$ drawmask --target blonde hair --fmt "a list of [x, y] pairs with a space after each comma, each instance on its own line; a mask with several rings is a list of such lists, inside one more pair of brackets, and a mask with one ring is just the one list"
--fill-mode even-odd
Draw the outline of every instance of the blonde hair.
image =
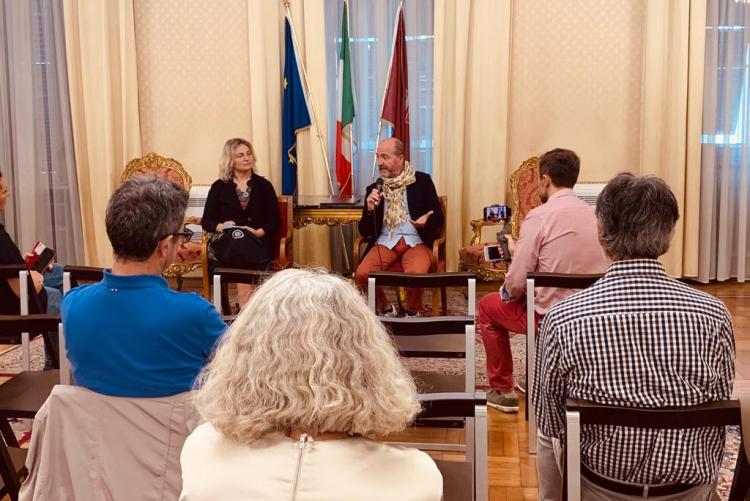
[[203, 418], [225, 435], [238, 442], [247, 444], [276, 434], [286, 434], [293, 427], [308, 433], [341, 432], [367, 436], [401, 431], [411, 422], [420, 408], [413, 380], [400, 361], [388, 333], [372, 312], [357, 289], [342, 278], [318, 269], [288, 269], [275, 274], [257, 290], [223, 337], [212, 360], [204, 369], [197, 381], [196, 404]]
[[[223, 148], [221, 159], [219, 165], [219, 178], [225, 181], [228, 181], [232, 179], [234, 175], [234, 169], [233, 167], [234, 159], [233, 155], [237, 147], [244, 145], [248, 147], [255, 158], [257, 163], [257, 157], [251, 143], [245, 139], [239, 138], [233, 138], [226, 141]], [[256, 171], [254, 167], [252, 171]]]

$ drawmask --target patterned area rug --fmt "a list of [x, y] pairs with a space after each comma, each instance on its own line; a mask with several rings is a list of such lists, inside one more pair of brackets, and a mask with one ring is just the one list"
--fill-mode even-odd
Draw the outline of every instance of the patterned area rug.
[[[0, 355], [0, 376], [9, 376], [21, 372], [22, 368], [22, 364], [21, 360], [22, 356], [20, 345], [13, 347]], [[30, 343], [30, 364], [32, 370], [42, 370], [44, 366], [44, 346], [42, 336], [33, 339]]]

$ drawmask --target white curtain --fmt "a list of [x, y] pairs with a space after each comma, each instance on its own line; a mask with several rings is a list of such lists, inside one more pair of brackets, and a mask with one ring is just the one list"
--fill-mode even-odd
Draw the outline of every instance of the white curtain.
[[699, 263], [699, 280], [706, 282], [711, 279], [725, 280], [735, 276], [740, 283], [746, 280], [749, 261], [747, 234], [750, 229], [748, 217], [748, 205], [750, 201], [750, 163], [748, 142], [750, 135], [750, 4], [733, 0], [708, 1], [706, 32], [702, 164], [701, 203]]
[[[365, 0], [350, 0], [349, 28], [355, 107], [355, 117], [353, 126], [354, 148], [353, 170], [354, 174], [354, 193], [363, 194], [367, 185], [372, 183], [372, 169], [378, 131], [378, 121], [392, 48], [394, 30], [399, 0], [380, 0], [376, 2]], [[433, 160], [433, 53], [434, 0], [403, 0], [409, 80], [410, 143], [411, 161], [417, 170], [432, 174]], [[326, 3], [326, 59], [328, 70], [328, 135], [329, 157], [331, 161], [331, 175], [335, 177], [335, 161], [336, 73], [340, 43], [343, 0]], [[346, 244], [342, 245], [338, 228], [331, 231], [331, 255], [333, 268], [346, 273], [352, 271], [351, 241], [354, 236], [351, 228], [343, 228]], [[380, 140], [390, 136], [389, 126], [383, 125]], [[349, 252], [348, 262], [344, 259], [342, 248]]]
[[11, 197], [5, 211], [5, 223], [21, 252], [29, 252], [37, 240], [56, 250], [59, 261], [67, 263], [83, 263], [83, 243], [73, 145], [65, 53], [62, 5], [52, 0], [37, 0], [23, 1], [5, 0], [0, 3], [0, 139], [0, 168], [10, 185]]
[[[355, 193], [363, 194], [366, 186], [372, 182], [371, 173], [378, 130], [378, 117], [381, 109], [386, 76], [391, 55], [398, 0], [380, 0], [376, 2], [361, 0], [350, 0], [350, 34], [355, 102], [355, 119], [353, 124]], [[433, 161], [433, 38], [434, 0], [403, 0], [408, 63], [411, 161], [417, 170], [431, 173]], [[341, 24], [343, 0], [337, 0], [326, 5], [328, 39], [327, 56], [329, 67], [329, 117], [335, 117], [336, 95], [335, 81]], [[335, 146], [335, 120], [330, 120], [329, 149], [332, 159]], [[389, 137], [388, 127], [384, 126], [380, 138]]]

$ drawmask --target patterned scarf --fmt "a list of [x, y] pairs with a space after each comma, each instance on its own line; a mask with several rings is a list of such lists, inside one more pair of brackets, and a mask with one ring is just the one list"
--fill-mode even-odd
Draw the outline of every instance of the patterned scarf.
[[399, 176], [392, 178], [384, 178], [383, 195], [386, 201], [387, 201], [383, 223], [385, 228], [387, 228], [390, 237], [395, 229], [406, 221], [406, 208], [404, 202], [404, 192], [407, 186], [415, 182], [415, 168], [406, 160], [404, 169]]

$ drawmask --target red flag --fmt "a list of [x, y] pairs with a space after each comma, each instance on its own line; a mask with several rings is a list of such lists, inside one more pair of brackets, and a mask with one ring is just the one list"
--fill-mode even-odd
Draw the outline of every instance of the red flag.
[[401, 140], [405, 146], [405, 159], [409, 161], [409, 116], [408, 93], [408, 78], [407, 57], [403, 11], [400, 7], [396, 34], [390, 66], [390, 74], [386, 89], [384, 103], [381, 117], [383, 121], [390, 123], [394, 128], [393, 136]]

